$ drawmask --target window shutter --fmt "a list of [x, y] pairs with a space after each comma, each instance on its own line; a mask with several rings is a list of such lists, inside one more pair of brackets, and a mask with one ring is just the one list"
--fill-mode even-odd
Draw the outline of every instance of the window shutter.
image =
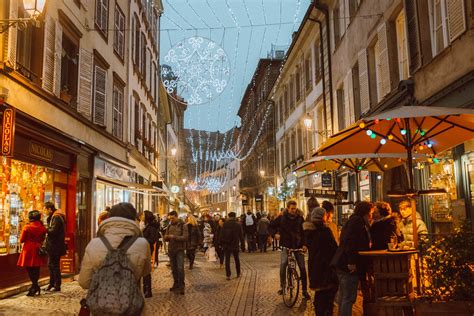
[[[11, 68], [15, 69], [16, 67], [17, 42], [17, 27], [10, 27], [8, 30], [8, 37], [7, 35], [8, 41], [7, 56], [7, 60]], [[9, 19], [15, 20], [18, 19], [18, 4], [17, 0], [11, 0], [10, 2]]]
[[106, 121], [106, 80], [107, 74], [106, 70], [98, 66], [95, 66], [94, 79], [94, 112], [93, 119], [93, 123], [101, 126], [105, 126]]
[[55, 37], [54, 64], [54, 82], [53, 86], [54, 90], [54, 94], [59, 97], [60, 96], [60, 92], [62, 88], [61, 85], [61, 71], [62, 49], [62, 27], [60, 23], [56, 23]]
[[368, 66], [367, 53], [366, 48], [360, 52], [358, 57], [359, 73], [360, 100], [361, 108], [361, 114], [366, 113], [370, 108], [370, 96], [369, 87]]
[[452, 42], [463, 33], [466, 29], [466, 20], [465, 11], [464, 0], [446, 0], [448, 22], [449, 38], [450, 42]]
[[349, 125], [355, 122], [355, 109], [354, 94], [353, 81], [352, 68], [348, 73], [346, 77], [347, 81], [347, 87], [346, 87], [348, 98], [348, 105], [349, 103], [348, 112], [349, 117], [348, 124]]
[[417, 3], [417, 1], [409, 0], [404, 0], [404, 5], [406, 17], [407, 29], [408, 51], [409, 55], [410, 67], [410, 74], [413, 74], [421, 65], [421, 57], [419, 37]]
[[52, 93], [54, 92], [54, 80], [55, 58], [54, 54], [55, 50], [55, 34], [56, 28], [54, 19], [47, 15], [44, 33], [45, 31], [44, 50], [43, 61], [42, 88], [49, 92]]
[[344, 94], [344, 127], [350, 126], [349, 125], [351, 121], [351, 109], [352, 105], [350, 102], [350, 95], [349, 97], [350, 92], [349, 87], [350, 74], [349, 72], [344, 79], [344, 90], [343, 88]]
[[89, 119], [91, 118], [92, 100], [92, 74], [93, 60], [92, 53], [81, 48], [79, 57], [80, 61], [79, 65], [80, 69], [79, 80], [79, 85], [78, 89], [79, 93], [78, 98], [78, 106], [77, 111]]
[[379, 56], [379, 62], [380, 60], [379, 68], [380, 82], [381, 86], [380, 90], [382, 94], [378, 96], [379, 102], [386, 95], [390, 92], [390, 74], [389, 59], [388, 42], [388, 38], [387, 34], [388, 28], [386, 23], [383, 23], [378, 29]]

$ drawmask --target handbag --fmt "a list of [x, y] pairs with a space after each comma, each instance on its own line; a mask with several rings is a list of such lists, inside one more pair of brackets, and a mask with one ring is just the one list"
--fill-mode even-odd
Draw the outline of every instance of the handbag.
[[37, 253], [40, 256], [45, 256], [47, 255], [47, 251], [45, 246], [42, 245], [42, 246], [38, 248]]
[[90, 310], [87, 305], [85, 299], [83, 299], [80, 301], [81, 307], [78, 316], [89, 316], [90, 314]]

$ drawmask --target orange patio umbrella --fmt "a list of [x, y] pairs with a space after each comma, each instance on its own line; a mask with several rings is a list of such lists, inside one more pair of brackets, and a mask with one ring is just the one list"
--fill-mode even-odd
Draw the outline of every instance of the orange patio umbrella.
[[[438, 154], [457, 145], [474, 138], [474, 109], [431, 106], [399, 106], [359, 121], [329, 138], [313, 156], [343, 155], [348, 156], [362, 153], [389, 154], [397, 153], [406, 155], [409, 187], [406, 193], [409, 197], [415, 194], [413, 178], [413, 154], [423, 154], [429, 159], [436, 163], [438, 159]], [[412, 218], [414, 226], [414, 235], [415, 245], [417, 244], [416, 221], [416, 209], [412, 199]]]

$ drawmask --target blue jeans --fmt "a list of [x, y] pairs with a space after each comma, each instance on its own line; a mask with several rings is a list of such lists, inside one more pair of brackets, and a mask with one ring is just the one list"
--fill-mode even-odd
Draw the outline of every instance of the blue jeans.
[[181, 251], [173, 252], [169, 252], [170, 263], [174, 282], [173, 285], [174, 288], [184, 288], [185, 284], [184, 281], [185, 277], [184, 266], [184, 252], [182, 249]]
[[[298, 266], [300, 271], [300, 277], [302, 281], [302, 287], [303, 293], [307, 292], [307, 275], [305, 267], [305, 258], [303, 253], [294, 253], [296, 260]], [[280, 272], [280, 288], [283, 289], [286, 283], [286, 268], [288, 264], [288, 256], [287, 249], [283, 248], [281, 253]]]
[[352, 305], [356, 302], [358, 286], [359, 282], [359, 278], [357, 273], [350, 273], [343, 271], [338, 270], [337, 274], [339, 282], [339, 316], [352, 316]]

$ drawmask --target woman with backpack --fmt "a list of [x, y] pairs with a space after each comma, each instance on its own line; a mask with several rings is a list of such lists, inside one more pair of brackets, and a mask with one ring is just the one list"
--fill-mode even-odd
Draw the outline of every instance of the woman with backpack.
[[[143, 237], [148, 241], [150, 248], [150, 253], [153, 253], [155, 242], [156, 244], [157, 232], [159, 229], [159, 225], [156, 221], [153, 213], [145, 209], [144, 214], [144, 222], [145, 226], [143, 230]], [[152, 297], [151, 273], [143, 278], [143, 291], [146, 299]]]
[[188, 214], [186, 220], [186, 224], [185, 229], [189, 230], [188, 231], [188, 240], [186, 246], [186, 255], [189, 261], [189, 270], [193, 269], [195, 258], [195, 252], [198, 247], [202, 242], [202, 236], [196, 218], [192, 214]]
[[[109, 314], [132, 315], [140, 315], [144, 307], [143, 295], [139, 285], [139, 280], [151, 273], [151, 259], [149, 242], [144, 238], [140, 237], [142, 233], [137, 223], [137, 211], [131, 203], [119, 203], [112, 207], [108, 219], [104, 220], [99, 227], [97, 237], [91, 240], [86, 248], [79, 275], [79, 285], [83, 288], [89, 290], [85, 303], [93, 315]], [[120, 275], [116, 278], [107, 277], [110, 273]], [[116, 251], [119, 247], [123, 251]]]
[[34, 296], [40, 294], [40, 288], [38, 284], [40, 273], [40, 267], [45, 265], [47, 257], [39, 254], [39, 250], [44, 242], [47, 230], [46, 229], [41, 221], [41, 213], [36, 210], [28, 212], [28, 217], [29, 223], [25, 225], [21, 233], [20, 242], [23, 243], [23, 248], [19, 257], [17, 265], [21, 267], [25, 267], [27, 271], [32, 284], [26, 296]]

